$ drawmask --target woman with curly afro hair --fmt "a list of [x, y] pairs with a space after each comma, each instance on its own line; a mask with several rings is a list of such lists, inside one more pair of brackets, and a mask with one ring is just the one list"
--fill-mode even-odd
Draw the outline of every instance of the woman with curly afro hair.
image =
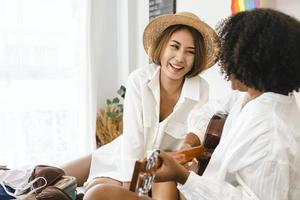
[[220, 60], [222, 70], [229, 80], [231, 75], [247, 86], [262, 92], [272, 92], [284, 95], [287, 95], [293, 91], [298, 91], [300, 87], [300, 35], [299, 21], [282, 13], [268, 9], [263, 9], [250, 12], [239, 13], [229, 18], [221, 23], [218, 28], [222, 46], [222, 52]]
[[[227, 79], [231, 81], [232, 88], [239, 91], [237, 97], [233, 103], [222, 102], [229, 115], [225, 123], [221, 139], [219, 144], [213, 153], [209, 163], [202, 176], [188, 170], [178, 163], [168, 154], [162, 152], [158, 155], [162, 160], [162, 165], [156, 171], [156, 181], [176, 181], [184, 199], [193, 200], [203, 199], [210, 200], [230, 200], [234, 199], [261, 200], [297, 200], [300, 196], [300, 115], [293, 92], [298, 91], [300, 86], [300, 24], [298, 20], [278, 11], [267, 9], [258, 9], [242, 12], [232, 16], [222, 22], [217, 29], [221, 42], [221, 52], [220, 63], [221, 69]], [[140, 197], [133, 193], [121, 188], [109, 186], [99, 186], [98, 195], [99, 199], [150, 199], [147, 197]], [[196, 111], [201, 116], [205, 106]]]

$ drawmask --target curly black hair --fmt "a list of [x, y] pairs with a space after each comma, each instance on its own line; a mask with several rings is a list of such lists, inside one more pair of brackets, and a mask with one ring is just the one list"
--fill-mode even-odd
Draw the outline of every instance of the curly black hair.
[[231, 16], [218, 25], [217, 30], [221, 43], [221, 52], [219, 65], [227, 80], [231, 74], [247, 86], [263, 92], [273, 92], [286, 95], [293, 91], [299, 91], [300, 85], [300, 23], [297, 19], [278, 11], [270, 9], [256, 9], [254, 10], [241, 12]]

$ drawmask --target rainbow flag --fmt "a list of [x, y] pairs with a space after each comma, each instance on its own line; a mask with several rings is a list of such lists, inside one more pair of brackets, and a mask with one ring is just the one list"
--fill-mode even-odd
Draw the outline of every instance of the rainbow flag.
[[247, 10], [251, 10], [253, 9], [263, 7], [261, 6], [265, 3], [264, 0], [232, 0], [231, 5], [231, 10], [232, 14], [236, 14], [235, 13]]

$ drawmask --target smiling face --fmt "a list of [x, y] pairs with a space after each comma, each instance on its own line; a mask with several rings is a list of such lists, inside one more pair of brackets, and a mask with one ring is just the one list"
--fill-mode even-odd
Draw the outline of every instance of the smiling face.
[[161, 74], [162, 78], [182, 81], [184, 77], [192, 68], [194, 63], [195, 53], [195, 44], [194, 39], [191, 33], [186, 29], [180, 29], [172, 34], [169, 41], [167, 43], [164, 50], [162, 51], [161, 58]]

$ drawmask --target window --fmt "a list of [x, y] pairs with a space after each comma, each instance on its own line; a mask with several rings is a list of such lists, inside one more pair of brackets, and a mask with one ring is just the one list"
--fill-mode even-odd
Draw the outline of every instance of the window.
[[0, 164], [6, 164], [10, 166], [20, 166], [28, 164], [57, 164], [76, 157], [88, 151], [92, 148], [91, 128], [89, 118], [89, 70], [87, 50], [88, 42], [87, 15], [87, 1], [67, 0], [0, 0]]

